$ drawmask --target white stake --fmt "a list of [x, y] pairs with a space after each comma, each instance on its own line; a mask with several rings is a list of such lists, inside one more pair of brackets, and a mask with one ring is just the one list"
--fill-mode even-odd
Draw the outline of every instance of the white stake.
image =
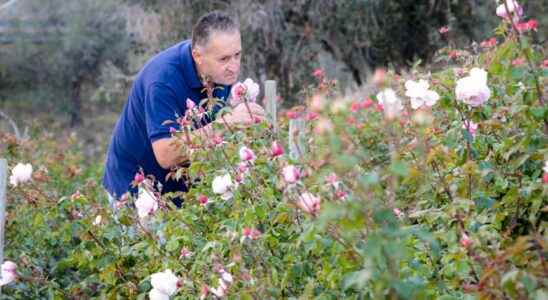
[[[6, 196], [7, 178], [8, 174], [7, 167], [7, 163], [6, 159], [0, 159], [0, 264], [2, 264], [4, 260], [4, 244], [5, 222]], [[0, 289], [0, 295], [1, 293], [1, 287]]]
[[266, 80], [264, 84], [265, 88], [265, 107], [268, 120], [272, 125], [275, 132], [278, 130], [277, 123], [277, 102], [276, 81], [272, 80]]

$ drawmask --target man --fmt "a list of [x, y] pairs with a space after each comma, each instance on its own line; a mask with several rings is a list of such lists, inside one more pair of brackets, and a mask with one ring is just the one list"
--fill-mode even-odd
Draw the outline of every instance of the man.
[[[201, 17], [194, 26], [191, 41], [183, 41], [159, 53], [146, 64], [136, 78], [122, 113], [115, 127], [108, 150], [105, 170], [103, 178], [103, 184], [109, 194], [111, 202], [128, 192], [135, 195], [137, 191], [130, 185], [137, 172], [142, 169], [145, 175], [153, 175], [162, 185], [162, 193], [186, 191], [187, 187], [183, 181], [166, 180], [166, 176], [172, 168], [183, 162], [185, 158], [175, 144], [171, 131], [180, 127], [175, 121], [166, 125], [166, 121], [173, 120], [185, 115], [187, 98], [191, 100], [197, 105], [208, 96], [203, 88], [210, 83], [215, 85], [213, 96], [223, 100], [223, 104], [227, 102], [230, 94], [231, 85], [237, 82], [240, 70], [241, 42], [238, 22], [223, 12], [215, 11]], [[251, 116], [244, 106], [240, 103], [223, 119], [230, 125], [240, 125], [252, 124]], [[216, 105], [192, 132], [192, 134], [200, 134], [210, 130], [216, 113], [221, 108]], [[264, 118], [264, 111], [259, 105], [251, 104], [252, 114], [260, 119]]]

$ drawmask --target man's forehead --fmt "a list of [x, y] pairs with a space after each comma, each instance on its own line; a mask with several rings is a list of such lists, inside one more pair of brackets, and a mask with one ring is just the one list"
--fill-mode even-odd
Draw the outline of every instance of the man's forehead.
[[240, 32], [235, 30], [235, 31], [222, 32], [220, 31], [213, 32], [209, 38], [209, 40], [203, 49], [209, 54], [216, 55], [231, 55], [235, 52], [241, 51], [241, 45]]

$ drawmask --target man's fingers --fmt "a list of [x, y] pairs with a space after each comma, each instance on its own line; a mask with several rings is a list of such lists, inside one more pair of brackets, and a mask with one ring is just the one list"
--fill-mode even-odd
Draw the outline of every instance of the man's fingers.
[[251, 110], [258, 113], [264, 114], [264, 108], [259, 105], [255, 103], [249, 103], [250, 107]]
[[[264, 115], [265, 113], [263, 108], [259, 105], [255, 103], [249, 102], [246, 108], [246, 104], [244, 103], [239, 104], [234, 110], [234, 112], [240, 113], [238, 112], [244, 112], [249, 114], [249, 111], [254, 114], [260, 115]], [[249, 106], [249, 110], [248, 109]]]
[[250, 113], [255, 117], [264, 117], [264, 113], [263, 111], [251, 110], [253, 109], [247, 110], [247, 109], [245, 110], [241, 110], [234, 113], [234, 115], [239, 116], [246, 117], [250, 117]]
[[238, 124], [249, 125], [255, 123], [259, 120], [259, 122], [264, 120], [264, 116], [257, 114], [253, 114], [253, 118], [250, 116], [248, 112], [242, 112], [242, 113], [235, 115], [231, 119], [232, 123], [234, 124]]

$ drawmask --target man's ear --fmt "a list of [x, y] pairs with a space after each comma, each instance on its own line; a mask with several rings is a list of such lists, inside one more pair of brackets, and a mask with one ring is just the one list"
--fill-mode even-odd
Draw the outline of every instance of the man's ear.
[[201, 65], [202, 61], [202, 56], [201, 52], [197, 49], [193, 48], [191, 53], [194, 60], [197, 65]]

